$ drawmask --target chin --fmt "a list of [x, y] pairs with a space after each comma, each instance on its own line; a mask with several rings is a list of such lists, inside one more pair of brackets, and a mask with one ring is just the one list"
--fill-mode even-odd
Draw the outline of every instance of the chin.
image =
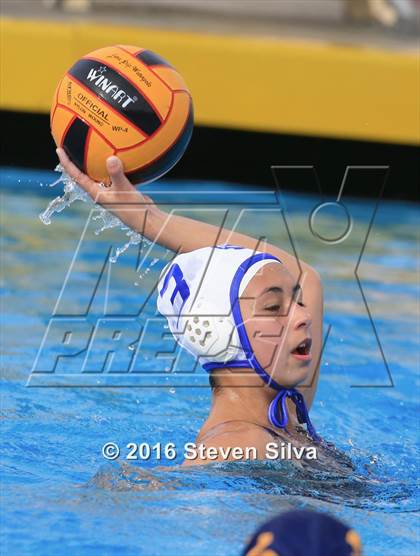
[[309, 365], [304, 367], [301, 366], [297, 368], [295, 366], [289, 367], [285, 374], [284, 370], [284, 366], [282, 371], [272, 375], [275, 381], [281, 385], [287, 388], [293, 388], [307, 381], [310, 375], [310, 370]]

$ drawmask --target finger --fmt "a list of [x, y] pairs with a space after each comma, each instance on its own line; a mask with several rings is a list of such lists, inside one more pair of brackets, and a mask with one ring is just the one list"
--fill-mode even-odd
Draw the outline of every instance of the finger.
[[125, 175], [122, 161], [116, 156], [109, 156], [106, 161], [107, 169], [108, 173], [111, 179], [112, 185], [115, 189], [120, 190], [132, 190], [133, 186]]
[[63, 148], [57, 148], [56, 151], [59, 158], [61, 164], [67, 174], [73, 179], [90, 195], [94, 198], [98, 193], [101, 189], [99, 183], [98, 183], [91, 179], [78, 168], [69, 158], [65, 152]]

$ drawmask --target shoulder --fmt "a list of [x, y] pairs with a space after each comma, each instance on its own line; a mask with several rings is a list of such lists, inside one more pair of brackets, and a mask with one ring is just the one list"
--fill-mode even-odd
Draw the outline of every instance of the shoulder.
[[186, 459], [183, 465], [201, 465], [214, 462], [243, 461], [257, 459], [265, 459], [267, 447], [267, 443], [273, 442], [273, 438], [271, 434], [262, 427], [251, 423], [247, 423], [239, 422], [224, 423], [215, 428], [214, 434], [206, 435], [195, 444], [197, 451], [191, 452], [191, 459]]

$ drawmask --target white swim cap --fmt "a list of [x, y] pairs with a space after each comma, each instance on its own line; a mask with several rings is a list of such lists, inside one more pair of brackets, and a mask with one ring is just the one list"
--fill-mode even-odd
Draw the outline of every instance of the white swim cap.
[[168, 320], [169, 327], [177, 342], [197, 358], [207, 371], [215, 367], [232, 366], [254, 367], [250, 360], [253, 356], [249, 341], [245, 331], [239, 307], [238, 299], [254, 275], [265, 265], [273, 262], [281, 265], [281, 261], [272, 255], [232, 245], [222, 245], [214, 247], [206, 247], [187, 253], [178, 255], [162, 272], [158, 286], [157, 308]]

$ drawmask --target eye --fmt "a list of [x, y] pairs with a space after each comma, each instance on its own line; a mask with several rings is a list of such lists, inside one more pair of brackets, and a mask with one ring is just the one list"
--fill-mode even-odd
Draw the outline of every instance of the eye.
[[294, 300], [297, 304], [298, 305], [302, 307], [306, 307], [306, 305], [303, 301], [302, 294], [302, 292], [300, 288], [299, 289], [295, 291], [294, 296], [293, 295]]
[[272, 312], [276, 312], [280, 310], [280, 306], [279, 304], [275, 304], [265, 308], [265, 310], [267, 310]]

